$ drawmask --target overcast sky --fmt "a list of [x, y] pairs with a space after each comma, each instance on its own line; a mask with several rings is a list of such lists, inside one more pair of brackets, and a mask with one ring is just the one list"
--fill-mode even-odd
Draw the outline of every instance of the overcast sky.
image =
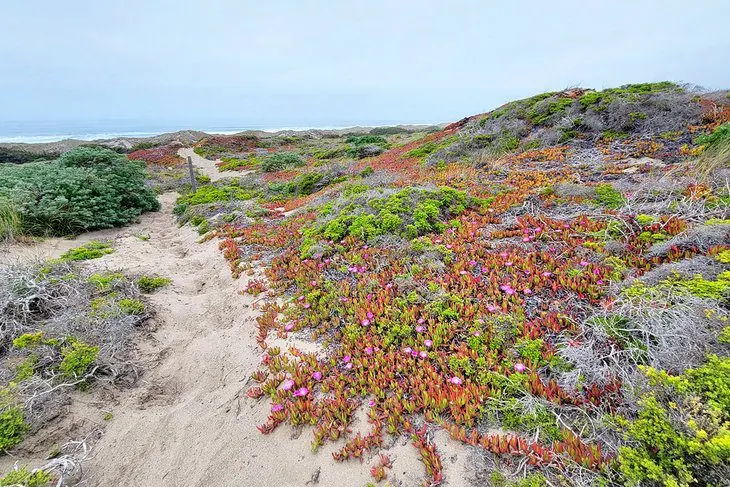
[[493, 108], [507, 101], [569, 86], [609, 87], [632, 82], [673, 80], [726, 89], [730, 84], [730, 36], [727, 31], [730, 1], [591, 1], [339, 0], [316, 1], [296, 0], [2, 0], [0, 39], [0, 122], [66, 120], [70, 121], [127, 120], [172, 121], [197, 127], [225, 121], [248, 126], [341, 125], [361, 123], [446, 122]]

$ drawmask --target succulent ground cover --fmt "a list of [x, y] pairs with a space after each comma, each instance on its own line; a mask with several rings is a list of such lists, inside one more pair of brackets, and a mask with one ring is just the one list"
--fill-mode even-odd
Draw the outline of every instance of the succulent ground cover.
[[[409, 435], [423, 462], [426, 486], [444, 482], [443, 461], [433, 442], [433, 430], [442, 429], [472, 449], [477, 479], [484, 485], [722, 485], [730, 476], [730, 333], [727, 304], [730, 293], [729, 109], [726, 94], [694, 92], [671, 83], [652, 83], [599, 91], [573, 89], [518, 101], [430, 133], [386, 135], [382, 153], [360, 158], [360, 152], [337, 151], [338, 176], [319, 184], [329, 167], [303, 141], [287, 141], [287, 152], [298, 152], [307, 163], [263, 175], [263, 170], [226, 184], [235, 187], [224, 200], [191, 205], [183, 196], [181, 214], [194, 212], [206, 221], [207, 238], [216, 238], [236, 277], [259, 263], [266, 266], [266, 280], [252, 280], [245, 292], [266, 296], [257, 325], [263, 358], [247, 396], [270, 404], [270, 417], [258, 428], [265, 434], [285, 425], [309, 425], [314, 451], [326, 442], [337, 442], [336, 461], [366, 460], [376, 482], [386, 480], [391, 459], [382, 454], [389, 436]], [[291, 335], [320, 343], [320, 354], [280, 348], [274, 340]], [[366, 410], [370, 431], [354, 434], [349, 430], [357, 410]], [[234, 202], [246, 201], [245, 218], [239, 208], [228, 214]], [[332, 151], [354, 143], [326, 141]], [[235, 190], [251, 188], [239, 199]]]

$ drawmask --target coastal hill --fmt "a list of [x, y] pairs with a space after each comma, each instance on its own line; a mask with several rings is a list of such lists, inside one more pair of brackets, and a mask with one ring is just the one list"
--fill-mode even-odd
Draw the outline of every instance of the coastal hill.
[[151, 485], [488, 486], [492, 487], [729, 485], [730, 461], [730, 93], [656, 81], [604, 89], [571, 88], [535, 95], [444, 125], [225, 135], [186, 131], [143, 140], [72, 141], [40, 146], [4, 145], [5, 154], [61, 152], [50, 160], [0, 165], [0, 329], [0, 436], [2, 485]]

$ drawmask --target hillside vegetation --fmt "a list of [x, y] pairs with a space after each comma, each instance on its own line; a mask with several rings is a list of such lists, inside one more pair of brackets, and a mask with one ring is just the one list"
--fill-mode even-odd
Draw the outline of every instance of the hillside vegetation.
[[[269, 296], [257, 325], [264, 362], [247, 394], [271, 402], [271, 415], [259, 428], [264, 435], [283, 425], [311, 425], [312, 448], [345, 437], [335, 460], [369, 459], [383, 447], [387, 435], [408, 434], [420, 453], [430, 486], [443, 482], [443, 461], [432, 440], [432, 430], [442, 428], [473, 449], [475, 474], [481, 485], [724, 485], [730, 476], [730, 331], [727, 306], [730, 293], [729, 133], [730, 103], [726, 93], [701, 93], [667, 82], [625, 86], [601, 91], [578, 89], [536, 95], [460, 121], [439, 131], [312, 139], [307, 137], [271, 140], [223, 138], [200, 141], [197, 153], [222, 159], [221, 167], [244, 170], [241, 178], [204, 187], [180, 198], [177, 213], [209, 238], [217, 238], [235, 276], [264, 264], [268, 282], [255, 281], [247, 291]], [[269, 346], [270, 337], [292, 335], [319, 342], [327, 352], [323, 356]], [[371, 430], [366, 434], [347, 433], [357, 409], [365, 407]], [[387, 478], [388, 461], [372, 467], [375, 482]]]
[[[629, 85], [600, 91], [575, 88], [532, 96], [439, 128], [381, 127], [368, 132], [203, 136], [194, 145], [195, 154], [217, 161], [221, 171], [240, 171], [240, 177], [212, 181], [201, 177], [196, 192], [184, 182], [185, 169], [174, 142], [140, 146], [127, 155], [100, 148], [78, 148], [52, 161], [0, 166], [0, 233], [64, 234], [125, 224], [158, 206], [152, 186], [180, 191], [174, 211], [179, 223], [193, 225], [205, 241], [216, 239], [234, 277], [252, 275], [243, 292], [260, 297], [256, 324], [262, 364], [246, 384], [247, 397], [271, 409], [266, 421], [258, 427], [263, 435], [288, 426], [311, 436], [312, 450], [336, 442], [334, 461], [366, 461], [375, 483], [387, 482], [393, 466], [387, 452], [393, 438], [407, 437], [422, 459], [424, 486], [449, 482], [448, 464], [433, 439], [439, 429], [470, 450], [469, 466], [476, 486], [722, 486], [730, 476], [730, 101], [727, 92], [709, 93], [667, 82]], [[91, 387], [101, 378], [125, 379], [135, 326], [144, 322], [150, 310], [139, 294], [170, 282], [162, 277], [88, 272], [74, 263], [113, 251], [97, 241], [42, 266], [6, 269], [0, 284], [1, 363], [0, 448], [12, 448], [56, 412], [56, 385]], [[273, 344], [278, 337], [310, 341], [317, 354]], [[367, 419], [366, 431], [353, 433], [356, 417]], [[34, 407], [42, 393], [44, 408]]]
[[124, 225], [133, 221], [143, 212], [158, 210], [159, 206], [155, 193], [146, 186], [146, 172], [143, 164], [130, 161], [126, 156], [107, 149], [89, 148], [77, 148], [52, 161], [43, 161], [14, 165], [0, 165], [0, 239], [22, 233], [33, 235], [65, 235], [98, 229]]

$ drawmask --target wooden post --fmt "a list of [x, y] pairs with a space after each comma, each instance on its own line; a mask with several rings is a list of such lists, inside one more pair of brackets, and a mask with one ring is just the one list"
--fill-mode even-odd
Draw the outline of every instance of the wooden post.
[[193, 192], [197, 192], [197, 182], [195, 178], [194, 167], [192, 161], [191, 156], [187, 156], [187, 161], [189, 173], [191, 188]]

